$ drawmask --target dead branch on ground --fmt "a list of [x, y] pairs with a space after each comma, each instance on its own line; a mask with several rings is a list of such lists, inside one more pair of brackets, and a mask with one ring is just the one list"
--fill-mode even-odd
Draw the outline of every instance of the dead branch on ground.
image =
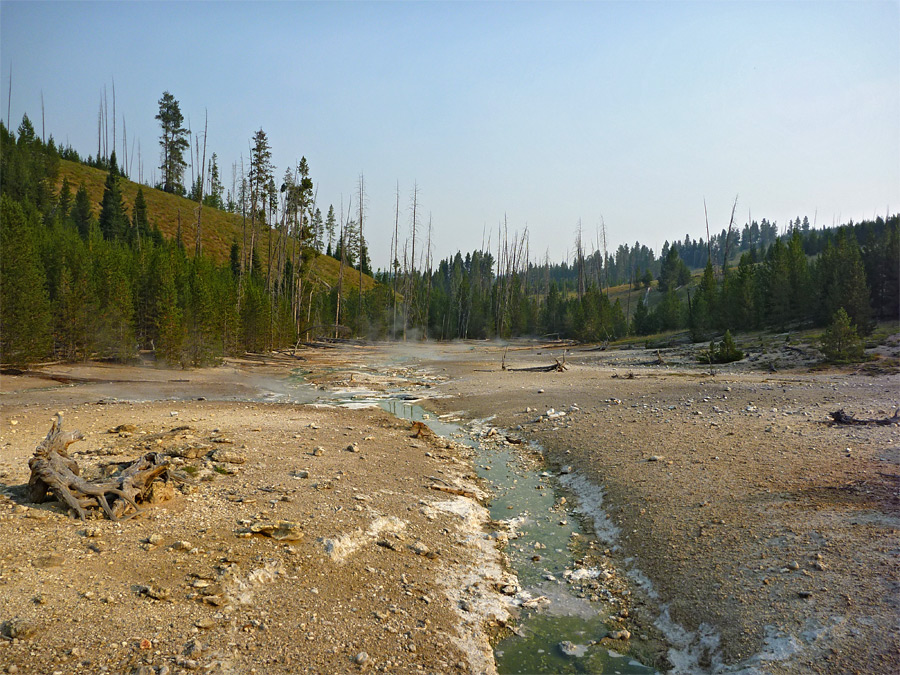
[[896, 424], [900, 424], [900, 408], [898, 408], [891, 417], [879, 419], [858, 419], [851, 415], [849, 415], [842, 409], [829, 413], [832, 419], [834, 424], [841, 425], [870, 425], [887, 426]]

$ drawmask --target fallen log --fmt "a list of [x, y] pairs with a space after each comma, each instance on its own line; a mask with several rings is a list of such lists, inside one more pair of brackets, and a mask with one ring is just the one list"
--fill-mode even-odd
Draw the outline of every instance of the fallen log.
[[[144, 511], [139, 504], [147, 500], [153, 482], [162, 477], [172, 477], [170, 465], [166, 457], [158, 453], [148, 453], [109, 478], [93, 481], [82, 478], [77, 462], [68, 455], [68, 446], [85, 438], [79, 431], [63, 432], [62, 427], [62, 415], [57, 414], [46, 437], [37, 447], [29, 463], [31, 473], [27, 487], [27, 498], [34, 503], [40, 503], [56, 499], [70, 507], [82, 521], [87, 520], [87, 508], [99, 506], [110, 520], [116, 521], [130, 518]], [[124, 515], [129, 508], [133, 509], [132, 513]]]
[[858, 419], [848, 414], [842, 409], [829, 413], [832, 419], [834, 424], [843, 425], [872, 425], [887, 426], [896, 424], [900, 424], [900, 408], [898, 408], [891, 417], [878, 419]]
[[563, 372], [569, 369], [563, 356], [563, 360], [555, 359], [555, 363], [547, 366], [540, 366], [520, 368], [504, 368], [509, 371], [524, 372]]

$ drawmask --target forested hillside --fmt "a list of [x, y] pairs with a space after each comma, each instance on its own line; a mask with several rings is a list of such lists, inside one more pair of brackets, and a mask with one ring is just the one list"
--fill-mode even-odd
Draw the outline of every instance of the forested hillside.
[[499, 232], [495, 251], [458, 252], [433, 265], [430, 242], [401, 246], [394, 234], [391, 269], [370, 277], [361, 213], [323, 216], [313, 201], [314, 187], [305, 159], [286, 173], [280, 189], [275, 188], [264, 131], [255, 133], [251, 169], [234, 191], [223, 192], [215, 162], [188, 192], [174, 173], [156, 189], [127, 180], [114, 156], [83, 160], [70, 147], [63, 150], [38, 138], [26, 116], [15, 134], [0, 125], [2, 193], [0, 308], [2, 362], [16, 364], [45, 359], [132, 358], [141, 350], [151, 350], [160, 360], [183, 365], [207, 364], [227, 354], [280, 348], [321, 336], [446, 339], [549, 335], [596, 342], [688, 328], [696, 341], [733, 331], [827, 326], [842, 309], [857, 332], [867, 334], [878, 320], [896, 321], [900, 312], [900, 216], [818, 230], [798, 218], [782, 232], [766, 219], [727, 229], [706, 242], [689, 238], [664, 246], [658, 259], [646, 245], [620, 246], [615, 253], [585, 252], [578, 234], [574, 264], [529, 261], [527, 236]]
[[[289, 346], [308, 336], [354, 331], [369, 321], [367, 313], [380, 317], [378, 303], [387, 304], [389, 290], [376, 285], [372, 278], [346, 266], [339, 278], [340, 261], [321, 255], [299, 237], [301, 217], [294, 208], [297, 225], [280, 229], [258, 227], [250, 236], [235, 215], [187, 199], [133, 183], [122, 177], [113, 152], [104, 171], [62, 159], [52, 140], [43, 144], [26, 117], [15, 135], [0, 124], [0, 174], [2, 178], [0, 311], [2, 362], [20, 364], [43, 359], [132, 358], [141, 350], [151, 350], [160, 358], [174, 364], [193, 365], [207, 363], [227, 354]], [[336, 327], [338, 285], [344, 294], [341, 318], [353, 318], [354, 329]]]

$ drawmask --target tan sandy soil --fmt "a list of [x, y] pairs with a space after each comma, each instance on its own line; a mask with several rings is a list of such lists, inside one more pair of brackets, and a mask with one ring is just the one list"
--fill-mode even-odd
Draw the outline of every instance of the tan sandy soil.
[[[470, 500], [430, 489], [436, 482], [478, 492], [468, 450], [437, 440], [411, 438], [409, 426], [379, 411], [325, 408], [279, 403], [280, 395], [315, 396], [284, 385], [285, 374], [299, 366], [323, 390], [414, 389], [435, 412], [461, 411], [541, 443], [550, 466], [582, 476], [603, 491], [605, 508], [619, 531], [610, 553], [636, 582], [631, 623], [635, 653], [642, 652], [639, 635], [666, 633], [672, 642], [668, 662], [683, 672], [745, 668], [766, 673], [900, 672], [900, 448], [899, 427], [832, 427], [826, 414], [841, 407], [860, 417], [886, 417], [900, 398], [897, 377], [784, 369], [792, 354], [781, 354], [776, 373], [767, 373], [768, 358], [724, 368], [714, 375], [691, 363], [688, 347], [660, 353], [671, 366], [650, 365], [657, 353], [644, 350], [569, 351], [564, 373], [513, 372], [500, 367], [545, 365], [562, 356], [561, 349], [513, 349], [482, 343], [307, 350], [302, 361], [286, 357], [231, 361], [220, 368], [198, 371], [55, 365], [41, 369], [68, 380], [3, 376], [0, 397], [0, 622], [25, 634], [16, 640], [0, 639], [0, 663], [22, 672], [172, 673], [197, 668], [212, 672], [491, 672], [485, 633], [508, 619], [498, 588], [505, 582], [501, 555], [486, 537], [486, 513]], [[184, 458], [198, 469], [196, 484], [132, 521], [72, 521], [54, 506], [23, 504], [28, 459], [58, 409], [88, 440], [71, 447], [89, 471], [104, 463], [135, 458], [147, 450], [146, 436], [183, 425], [191, 428], [149, 443], [153, 450], [224, 447], [247, 458], [243, 465]], [[282, 541], [242, 533], [256, 522], [295, 522], [303, 539]], [[122, 435], [106, 431], [126, 422], [137, 428]]]
[[[430, 489], [430, 475], [473, 490], [466, 453], [443, 442], [410, 438], [409, 426], [380, 411], [318, 408], [293, 404], [188, 400], [135, 403], [121, 402], [126, 397], [261, 395], [268, 376], [284, 377], [295, 362], [257, 366], [243, 360], [218, 369], [187, 372], [97, 365], [48, 367], [44, 371], [90, 380], [73, 384], [29, 377], [3, 376], [0, 443], [0, 671], [26, 673], [170, 673], [199, 671], [236, 673], [437, 672], [488, 672], [493, 668], [483, 625], [505, 621], [507, 614], [492, 586], [504, 581], [499, 555], [481, 531], [486, 512], [468, 499]], [[64, 428], [82, 430], [87, 438], [69, 448], [88, 475], [107, 462], [133, 460], [149, 450], [201, 456], [173, 461], [192, 468], [196, 482], [138, 518], [118, 523], [100, 519], [82, 523], [67, 517], [57, 505], [30, 505], [23, 500], [29, 458], [58, 410], [64, 414]], [[302, 540], [279, 540], [245, 531], [258, 522], [293, 522]], [[223, 448], [247, 459], [243, 464], [204, 460], [208, 451]], [[123, 433], [107, 433], [122, 423], [135, 427]], [[158, 439], [153, 436], [176, 427], [189, 427]]]

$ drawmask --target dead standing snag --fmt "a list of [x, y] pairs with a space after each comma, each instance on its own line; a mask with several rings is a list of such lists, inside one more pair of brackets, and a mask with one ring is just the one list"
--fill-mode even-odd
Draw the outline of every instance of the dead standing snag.
[[[38, 503], [48, 501], [51, 494], [74, 510], [81, 520], [87, 520], [87, 508], [99, 505], [110, 520], [120, 520], [130, 518], [142, 511], [138, 503], [144, 500], [153, 481], [169, 472], [170, 466], [164, 456], [150, 452], [122, 470], [119, 474], [105, 480], [89, 481], [81, 477], [78, 463], [68, 456], [67, 447], [85, 437], [78, 431], [62, 432], [62, 415], [57, 414], [46, 437], [37, 447], [33, 456], [29, 461], [31, 472], [26, 495], [31, 502]], [[132, 514], [123, 515], [129, 506], [135, 510]]]

